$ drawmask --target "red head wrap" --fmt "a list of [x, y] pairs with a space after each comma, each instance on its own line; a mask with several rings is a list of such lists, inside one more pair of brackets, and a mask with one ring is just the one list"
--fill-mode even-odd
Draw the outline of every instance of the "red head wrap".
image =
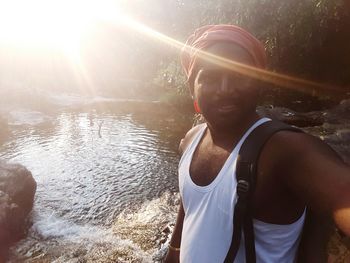
[[190, 76], [191, 77], [195, 62], [198, 50], [203, 50], [216, 43], [221, 42], [230, 42], [235, 44], [241, 47], [247, 51], [251, 56], [254, 62], [256, 67], [265, 68], [266, 64], [266, 55], [264, 47], [261, 42], [248, 32], [241, 28], [237, 26], [231, 25], [207, 25], [209, 26], [204, 26], [196, 30], [187, 40], [185, 45], [182, 50], [181, 57], [181, 61], [186, 74], [189, 80]]

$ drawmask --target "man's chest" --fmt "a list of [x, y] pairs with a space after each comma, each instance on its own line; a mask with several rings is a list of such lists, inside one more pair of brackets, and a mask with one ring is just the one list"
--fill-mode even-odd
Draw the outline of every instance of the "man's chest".
[[219, 147], [208, 147], [202, 146], [197, 149], [193, 154], [190, 166], [190, 170], [189, 170], [192, 181], [197, 185], [204, 186], [208, 185], [215, 180], [215, 179], [219, 174], [226, 162], [230, 155], [230, 152], [226, 150]]

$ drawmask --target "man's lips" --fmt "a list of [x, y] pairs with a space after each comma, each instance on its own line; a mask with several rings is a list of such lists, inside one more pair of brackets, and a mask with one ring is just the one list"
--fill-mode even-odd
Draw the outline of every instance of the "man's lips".
[[227, 113], [231, 112], [236, 109], [237, 106], [235, 105], [230, 104], [232, 105], [222, 105], [217, 107], [217, 111], [220, 113]]
[[215, 105], [216, 110], [220, 113], [228, 113], [233, 111], [236, 110], [239, 104], [239, 100], [238, 99], [230, 98], [231, 99], [227, 99], [221, 100], [216, 102]]

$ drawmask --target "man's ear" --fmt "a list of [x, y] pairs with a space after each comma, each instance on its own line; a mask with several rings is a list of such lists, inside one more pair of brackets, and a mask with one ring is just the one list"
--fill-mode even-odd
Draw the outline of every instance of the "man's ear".
[[264, 88], [262, 87], [260, 82], [256, 82], [258, 83], [255, 85], [259, 85], [257, 87], [258, 91], [257, 92], [259, 97], [265, 96], [264, 95]]
[[255, 84], [258, 90], [257, 91], [258, 95], [260, 98], [264, 98], [266, 96], [267, 90], [267, 84], [261, 81], [257, 80], [255, 80]]
[[256, 81], [257, 89], [257, 103], [258, 105], [263, 104], [263, 103], [266, 98], [266, 89], [260, 81]]

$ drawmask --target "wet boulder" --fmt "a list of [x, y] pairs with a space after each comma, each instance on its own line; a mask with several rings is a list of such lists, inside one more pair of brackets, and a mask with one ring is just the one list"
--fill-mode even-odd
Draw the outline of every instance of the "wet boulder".
[[30, 171], [20, 164], [11, 164], [0, 160], [0, 248], [4, 249], [12, 243], [22, 238], [26, 231], [27, 225], [26, 221], [28, 215], [32, 209], [34, 201], [34, 197], [36, 189], [36, 183]]
[[290, 109], [281, 107], [273, 107], [261, 106], [257, 108], [258, 114], [272, 119], [279, 120], [288, 124], [294, 125], [299, 127], [303, 127], [318, 126], [323, 124], [325, 118], [323, 112], [319, 111], [308, 112], [304, 113], [294, 111]]

